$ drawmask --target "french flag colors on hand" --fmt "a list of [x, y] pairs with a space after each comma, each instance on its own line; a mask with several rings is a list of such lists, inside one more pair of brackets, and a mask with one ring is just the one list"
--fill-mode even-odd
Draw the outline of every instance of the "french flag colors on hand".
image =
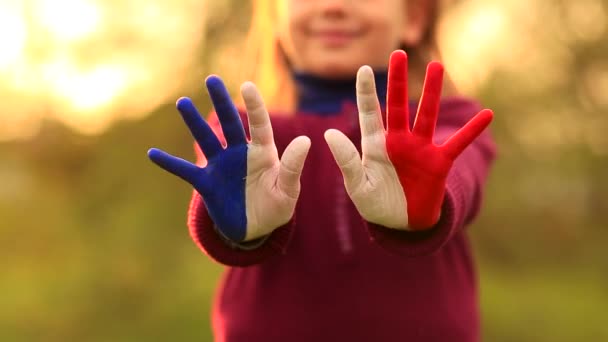
[[221, 126], [226, 145], [224, 146], [208, 124], [201, 116], [190, 99], [182, 98], [177, 101], [177, 108], [191, 133], [207, 159], [207, 166], [201, 167], [157, 149], [150, 149], [148, 153], [150, 159], [160, 167], [190, 183], [202, 197], [209, 214], [219, 233], [229, 240], [237, 243], [256, 239], [269, 234], [275, 229], [287, 223], [293, 215], [296, 202], [300, 192], [300, 177], [306, 156], [310, 147], [310, 140], [306, 137], [298, 137], [289, 144], [280, 160], [275, 145], [269, 116], [261, 97], [253, 83], [247, 82], [242, 85], [241, 90], [248, 116], [251, 140], [247, 139], [240, 116], [221, 79], [216, 76], [209, 76], [205, 82]]
[[361, 67], [357, 75], [357, 100], [361, 133], [362, 158], [349, 138], [339, 131], [327, 130], [325, 137], [336, 160], [342, 171], [348, 193], [362, 216], [370, 222], [391, 228], [407, 230], [423, 230], [433, 227], [438, 221], [445, 192], [447, 176], [455, 160], [491, 122], [494, 113], [487, 109], [480, 112], [441, 145], [435, 145], [432, 141], [438, 116], [443, 76], [443, 66], [435, 61], [428, 65], [424, 86], [413, 128], [410, 130], [409, 121], [407, 85], [407, 56], [404, 51], [396, 50], [390, 57], [387, 91], [387, 130], [384, 129], [372, 71], [368, 66]]
[[438, 61], [428, 64], [423, 90], [413, 128], [409, 129], [409, 116], [407, 102], [407, 55], [402, 51], [396, 51], [390, 58], [387, 98], [387, 126], [386, 143], [388, 155], [395, 168], [406, 196], [409, 224], [412, 229], [424, 229], [432, 226], [438, 221], [445, 191], [446, 179], [455, 159], [473, 142], [492, 121], [493, 113], [487, 109], [481, 111], [466, 124], [441, 145], [434, 145], [433, 138], [438, 115], [443, 79], [443, 67]]

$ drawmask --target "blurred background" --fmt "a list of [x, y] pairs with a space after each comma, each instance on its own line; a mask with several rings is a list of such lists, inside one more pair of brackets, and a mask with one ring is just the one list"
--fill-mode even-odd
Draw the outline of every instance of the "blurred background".
[[[122, 341], [211, 340], [209, 321], [210, 303], [222, 268], [209, 261], [190, 240], [185, 223], [191, 189], [185, 183], [160, 171], [147, 160], [146, 149], [155, 146], [187, 158], [193, 158], [191, 139], [173, 106], [179, 95], [192, 96], [204, 113], [211, 109], [202, 87], [203, 78], [210, 73], [230, 75], [231, 64], [238, 63], [239, 45], [249, 24], [250, 4], [244, 0], [0, 0], [0, 303], [0, 341]], [[500, 156], [491, 177], [482, 214], [470, 230], [480, 272], [484, 341], [608, 341], [608, 114], [608, 0], [463, 0], [443, 15], [440, 39], [447, 69], [465, 94], [476, 96], [497, 113], [492, 128], [500, 148]]]

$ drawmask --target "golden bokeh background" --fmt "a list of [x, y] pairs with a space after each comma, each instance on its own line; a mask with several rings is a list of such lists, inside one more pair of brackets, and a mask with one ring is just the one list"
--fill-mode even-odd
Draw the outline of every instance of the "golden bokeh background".
[[[155, 146], [191, 159], [193, 142], [174, 109], [174, 102], [180, 95], [192, 96], [204, 112], [211, 109], [201, 83], [210, 72], [226, 76], [233, 90], [238, 86], [230, 76], [241, 57], [240, 44], [249, 21], [250, 2], [239, 0], [0, 0], [0, 269], [0, 341], [73, 341], [210, 340], [209, 315], [211, 301], [221, 269], [198, 251], [186, 232], [185, 215], [191, 189], [186, 184], [165, 174], [146, 159], [147, 148]], [[485, 341], [605, 341], [608, 335], [608, 167], [608, 0], [461, 0], [444, 15], [439, 35], [446, 69], [465, 94], [477, 97], [497, 114], [492, 129], [501, 152], [488, 186], [483, 213], [470, 229], [479, 267], [484, 336]]]
[[207, 2], [198, 0], [181, 0], [177, 2], [158, 0], [104, 0], [0, 0], [0, 95], [3, 99], [0, 109], [2, 113], [0, 124], [0, 139], [30, 138], [37, 133], [41, 118], [54, 118], [82, 133], [98, 133], [108, 128], [114, 120], [126, 118], [139, 118], [149, 113], [184, 85], [184, 78], [194, 67], [196, 53], [204, 33]]

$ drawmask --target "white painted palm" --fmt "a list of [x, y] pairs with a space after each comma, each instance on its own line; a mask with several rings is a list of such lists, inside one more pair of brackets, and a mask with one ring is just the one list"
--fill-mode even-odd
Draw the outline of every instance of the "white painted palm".
[[325, 132], [325, 138], [337, 163], [342, 171], [347, 192], [361, 215], [367, 221], [390, 228], [403, 230], [408, 228], [408, 219], [405, 195], [395, 168], [389, 158], [386, 147], [386, 139], [372, 69], [366, 65], [358, 70], [356, 83], [357, 101], [361, 134], [361, 141], [362, 157], [351, 140], [338, 130], [331, 129]]

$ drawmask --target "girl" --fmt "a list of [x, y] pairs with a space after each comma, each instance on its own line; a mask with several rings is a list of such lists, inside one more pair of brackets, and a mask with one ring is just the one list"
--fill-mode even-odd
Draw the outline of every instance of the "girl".
[[449, 80], [443, 86], [443, 66], [430, 60], [436, 53], [434, 26], [439, 6], [436, 0], [408, 0], [341, 1], [335, 0], [257, 0], [250, 36], [258, 46], [249, 45], [255, 72], [252, 76], [275, 111], [270, 116], [254, 83], [247, 82], [240, 88], [246, 110], [239, 113], [217, 75], [205, 81], [216, 112], [205, 122], [187, 97], [178, 100], [177, 107], [197, 143], [198, 166], [155, 149], [149, 151], [150, 160], [194, 186], [188, 222], [192, 238], [204, 252], [228, 268], [213, 310], [213, 326], [217, 341], [478, 341], [479, 323], [475, 272], [465, 229], [479, 211], [486, 176], [494, 155], [494, 144], [485, 129], [493, 116], [489, 110], [480, 111], [477, 102], [456, 95]]

